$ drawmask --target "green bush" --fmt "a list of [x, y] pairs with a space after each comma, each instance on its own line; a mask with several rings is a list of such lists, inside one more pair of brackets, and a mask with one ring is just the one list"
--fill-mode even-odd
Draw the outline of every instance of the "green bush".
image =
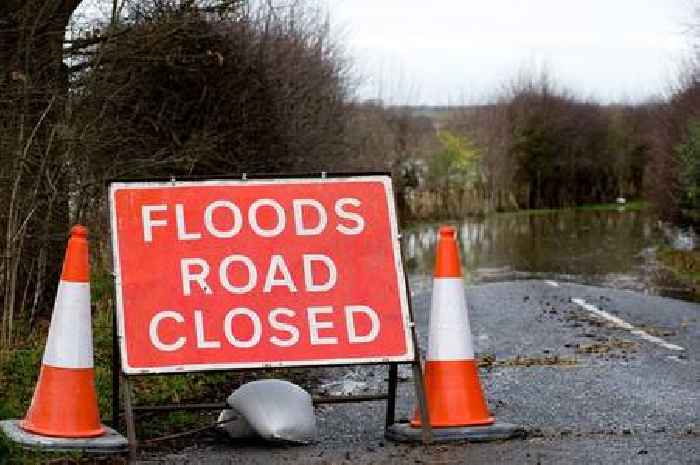
[[686, 141], [675, 148], [677, 152], [680, 164], [680, 170], [679, 177], [681, 188], [681, 193], [680, 204], [681, 208], [696, 210], [700, 209], [700, 120], [692, 120], [688, 126], [688, 136]]

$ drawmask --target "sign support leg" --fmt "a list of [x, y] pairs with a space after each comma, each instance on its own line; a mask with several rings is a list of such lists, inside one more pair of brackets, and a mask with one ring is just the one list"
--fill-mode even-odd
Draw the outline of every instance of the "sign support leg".
[[117, 332], [116, 309], [113, 309], [112, 328], [113, 333], [112, 338], [112, 382], [112, 416], [111, 427], [118, 431], [120, 426], [120, 370], [119, 347]]
[[408, 306], [411, 323], [411, 330], [414, 348], [414, 360], [412, 364], [415, 393], [418, 404], [422, 427], [422, 439], [424, 444], [430, 444], [433, 440], [432, 428], [430, 422], [427, 400], [425, 393], [425, 387], [421, 359], [420, 343], [416, 327], [408, 276], [404, 273], [405, 284], [408, 297]]
[[123, 391], [124, 401], [125, 419], [127, 432], [127, 436], [129, 448], [129, 456], [130, 460], [135, 460], [138, 444], [135, 426], [135, 417], [133, 407], [133, 394], [131, 382], [127, 376], [123, 374], [122, 378], [124, 383], [124, 393]]
[[433, 439], [432, 427], [431, 427], [426, 396], [425, 395], [425, 389], [423, 373], [420, 360], [418, 357], [413, 364], [413, 372], [416, 397], [418, 401], [422, 427], [422, 437], [424, 445], [432, 443]]
[[398, 374], [398, 364], [394, 363], [390, 363], [388, 366], [389, 370], [388, 382], [387, 403], [386, 415], [385, 432], [395, 423], [396, 401]]

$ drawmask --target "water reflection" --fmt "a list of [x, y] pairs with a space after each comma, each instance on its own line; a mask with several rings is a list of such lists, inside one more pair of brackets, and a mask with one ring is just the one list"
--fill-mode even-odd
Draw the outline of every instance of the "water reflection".
[[[457, 229], [467, 281], [476, 282], [534, 278], [553, 279], [617, 287], [651, 293], [687, 297], [677, 283], [665, 273], [660, 273], [654, 257], [654, 251], [668, 233], [652, 216], [644, 212], [590, 211], [568, 210], [548, 213], [525, 213], [492, 215], [482, 219], [470, 218], [458, 223], [451, 222]], [[409, 274], [415, 276], [431, 274], [434, 263], [434, 251], [439, 223], [419, 223], [405, 230], [404, 255]]]

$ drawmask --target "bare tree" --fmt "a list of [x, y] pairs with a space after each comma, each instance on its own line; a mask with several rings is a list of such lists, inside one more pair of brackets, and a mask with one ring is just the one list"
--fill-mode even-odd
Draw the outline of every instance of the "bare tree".
[[[212, 1], [174, 1], [160, 0], [113, 2], [113, 21], [105, 35], [70, 41], [65, 51], [62, 43], [66, 24], [80, 2], [38, 2], [5, 2], [0, 6], [1, 36], [0, 101], [4, 110], [0, 115], [0, 182], [0, 217], [2, 221], [0, 279], [3, 306], [0, 345], [8, 345], [18, 336], [18, 324], [31, 326], [36, 317], [48, 313], [62, 260], [62, 248], [69, 221], [84, 221], [97, 231], [98, 242], [104, 239], [103, 204], [104, 181], [109, 178], [127, 176], [214, 175], [238, 172], [329, 171], [347, 162], [346, 121], [348, 93], [347, 64], [330, 37], [326, 20], [297, 1], [289, 7], [250, 9], [244, 0]], [[64, 64], [64, 51], [79, 57]]]
[[31, 321], [39, 308], [48, 304], [47, 291], [60, 270], [61, 254], [53, 241], [65, 234], [68, 196], [63, 176], [65, 145], [61, 123], [68, 94], [68, 73], [63, 61], [65, 30], [74, 11], [80, 5], [80, 0], [9, 0], [0, 4], [0, 103], [4, 109], [0, 117], [0, 177], [7, 181], [0, 186], [0, 200], [2, 207], [2, 261], [0, 265], [3, 309], [0, 344], [9, 344], [15, 335], [15, 320], [22, 316]]

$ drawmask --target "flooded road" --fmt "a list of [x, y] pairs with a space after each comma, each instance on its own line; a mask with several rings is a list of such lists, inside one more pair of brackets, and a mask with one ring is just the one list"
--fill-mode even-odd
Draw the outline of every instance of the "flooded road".
[[[693, 294], [656, 261], [656, 251], [663, 243], [673, 247], [696, 247], [693, 237], [689, 237], [681, 230], [672, 230], [664, 226], [650, 213], [643, 211], [602, 211], [560, 210], [544, 212], [525, 212], [490, 215], [482, 219], [476, 218], [444, 222], [457, 226], [466, 281], [470, 283], [496, 282], [525, 279], [545, 279], [631, 290], [651, 295], [660, 295], [693, 301]], [[441, 223], [416, 223], [404, 229], [404, 255], [407, 271], [413, 283], [422, 287], [432, 272], [437, 229]]]

